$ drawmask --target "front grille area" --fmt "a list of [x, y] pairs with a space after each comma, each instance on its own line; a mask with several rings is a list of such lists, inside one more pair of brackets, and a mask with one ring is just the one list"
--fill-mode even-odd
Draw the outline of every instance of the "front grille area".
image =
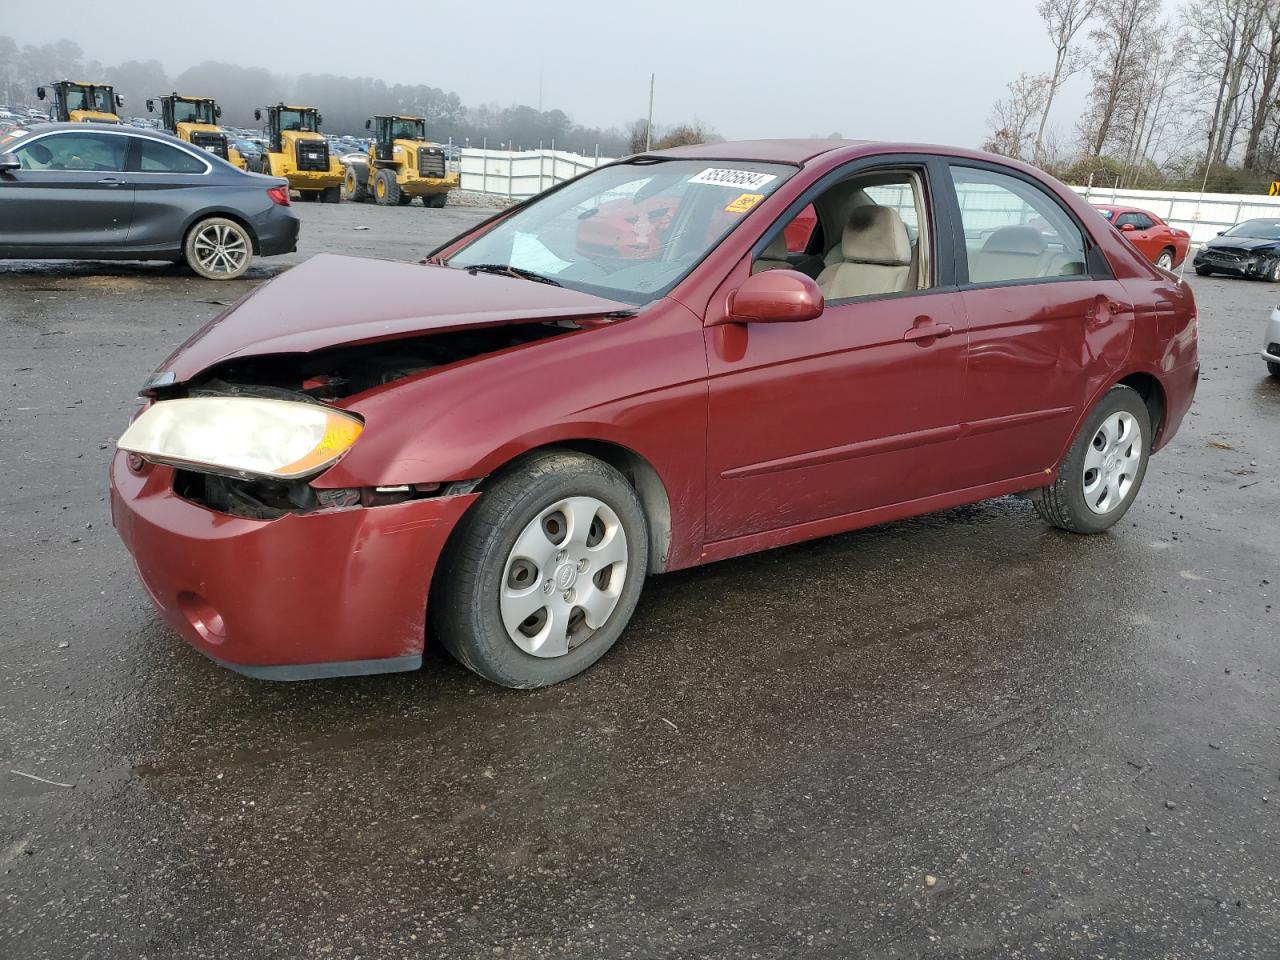
[[1252, 254], [1240, 251], [1210, 248], [1206, 251], [1206, 255], [1213, 259], [1226, 263], [1237, 263], [1246, 259], [1252, 259]]
[[418, 160], [417, 164], [419, 173], [423, 177], [443, 178], [446, 173], [446, 164], [443, 152], [438, 147], [419, 147], [418, 152]]
[[222, 133], [196, 132], [191, 134], [190, 142], [194, 147], [214, 154], [224, 159], [228, 158], [227, 138]]
[[299, 140], [296, 147], [297, 155], [296, 164], [299, 171], [327, 171], [329, 167], [329, 155], [327, 143], [321, 140]]

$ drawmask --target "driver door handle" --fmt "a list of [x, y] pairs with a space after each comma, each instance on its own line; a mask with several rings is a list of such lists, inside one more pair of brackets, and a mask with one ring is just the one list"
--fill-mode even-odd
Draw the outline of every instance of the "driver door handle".
[[125, 182], [121, 179], [116, 177], [105, 177], [96, 181], [100, 184], [111, 186], [120, 186]]

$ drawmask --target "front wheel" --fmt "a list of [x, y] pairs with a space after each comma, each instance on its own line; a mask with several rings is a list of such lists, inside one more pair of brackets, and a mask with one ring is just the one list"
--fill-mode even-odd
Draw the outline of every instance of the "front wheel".
[[247, 270], [253, 255], [252, 239], [246, 229], [234, 220], [218, 217], [212, 217], [201, 221], [191, 228], [184, 243], [184, 256], [187, 263], [195, 272], [206, 279], [227, 280], [238, 278]]
[[448, 193], [439, 193], [435, 194], [423, 195], [423, 205], [427, 208], [437, 209], [445, 207], [447, 202], [448, 197]]
[[1280, 378], [1280, 362], [1271, 361], [1267, 360], [1267, 368], [1270, 376], [1274, 378]]
[[1121, 519], [1135, 498], [1144, 478], [1148, 462], [1152, 430], [1149, 413], [1141, 396], [1129, 386], [1117, 385], [1107, 392], [1089, 415], [1059, 468], [1055, 484], [1034, 492], [1033, 502], [1038, 513], [1048, 523], [1073, 533], [1090, 534], [1103, 532]]
[[341, 185], [336, 185], [322, 190], [319, 196], [320, 202], [334, 204], [339, 203], [341, 199]]
[[1196, 266], [1195, 271], [1198, 276], [1205, 277], [1210, 276], [1212, 272], [1210, 269], [1204, 267]]
[[571, 451], [547, 451], [531, 456], [487, 487], [456, 528], [440, 561], [429, 607], [434, 631], [447, 649], [466, 667], [497, 684], [515, 688], [541, 688], [581, 673], [603, 656], [623, 632], [638, 602], [648, 564], [647, 521], [635, 490], [616, 469], [594, 458]]

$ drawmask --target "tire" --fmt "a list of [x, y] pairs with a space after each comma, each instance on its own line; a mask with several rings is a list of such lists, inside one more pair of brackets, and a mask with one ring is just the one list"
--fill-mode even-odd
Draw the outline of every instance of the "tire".
[[1275, 283], [1280, 282], [1280, 259], [1276, 259], [1270, 264], [1266, 274], [1265, 279], [1269, 282]]
[[401, 194], [400, 187], [396, 180], [394, 171], [384, 168], [376, 172], [374, 183], [374, 195], [377, 205], [390, 206], [399, 205]]
[[341, 185], [336, 185], [320, 191], [319, 198], [320, 202], [331, 204], [339, 203], [341, 199]]
[[1035, 492], [1032, 497], [1037, 513], [1051, 525], [1077, 534], [1095, 534], [1106, 530], [1122, 518], [1138, 493], [1148, 465], [1152, 432], [1149, 413], [1141, 396], [1131, 387], [1116, 385], [1109, 390], [1090, 413], [1061, 463], [1054, 484]]
[[1164, 248], [1156, 259], [1155, 265], [1164, 270], [1172, 272], [1174, 265], [1175, 251], [1171, 248]]
[[249, 232], [237, 222], [226, 218], [211, 217], [198, 222], [189, 230], [183, 244], [184, 258], [191, 269], [204, 278], [214, 280], [229, 280], [238, 278], [246, 271], [253, 258], [253, 242]]
[[344, 175], [343, 188], [344, 197], [349, 201], [356, 202], [366, 202], [370, 197], [367, 183], [368, 169], [366, 165], [352, 164], [347, 167]]
[[1195, 266], [1195, 271], [1198, 276], [1205, 277], [1209, 276], [1213, 273], [1210, 269], [1198, 266]]
[[[429, 605], [432, 627], [444, 646], [468, 669], [502, 686], [527, 689], [551, 685], [583, 672], [608, 651], [627, 626], [642, 590], [648, 563], [647, 521], [635, 490], [617, 470], [595, 458], [565, 449], [532, 454], [488, 486], [454, 531], [441, 558]], [[589, 598], [597, 603], [602, 622], [593, 628], [584, 609], [572, 602]], [[623, 559], [599, 561], [594, 550], [604, 550], [600, 557], [619, 556]], [[584, 544], [577, 536], [577, 528], [589, 531]], [[514, 621], [527, 609], [533, 612], [522, 621]], [[534, 585], [523, 591], [520, 581]]]
[[1267, 367], [1270, 376], [1274, 378], [1280, 378], [1280, 362], [1271, 361], [1267, 361]]
[[435, 194], [428, 194], [423, 196], [423, 205], [428, 208], [439, 209], [445, 207], [447, 202], [448, 197], [448, 193], [439, 193]]

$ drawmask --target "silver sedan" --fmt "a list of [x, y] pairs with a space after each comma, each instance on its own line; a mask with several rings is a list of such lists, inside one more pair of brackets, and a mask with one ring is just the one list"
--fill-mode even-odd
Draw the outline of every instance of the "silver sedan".
[[1267, 323], [1263, 340], [1263, 348], [1260, 354], [1266, 362], [1269, 372], [1272, 377], [1280, 378], [1280, 308], [1274, 308]]

